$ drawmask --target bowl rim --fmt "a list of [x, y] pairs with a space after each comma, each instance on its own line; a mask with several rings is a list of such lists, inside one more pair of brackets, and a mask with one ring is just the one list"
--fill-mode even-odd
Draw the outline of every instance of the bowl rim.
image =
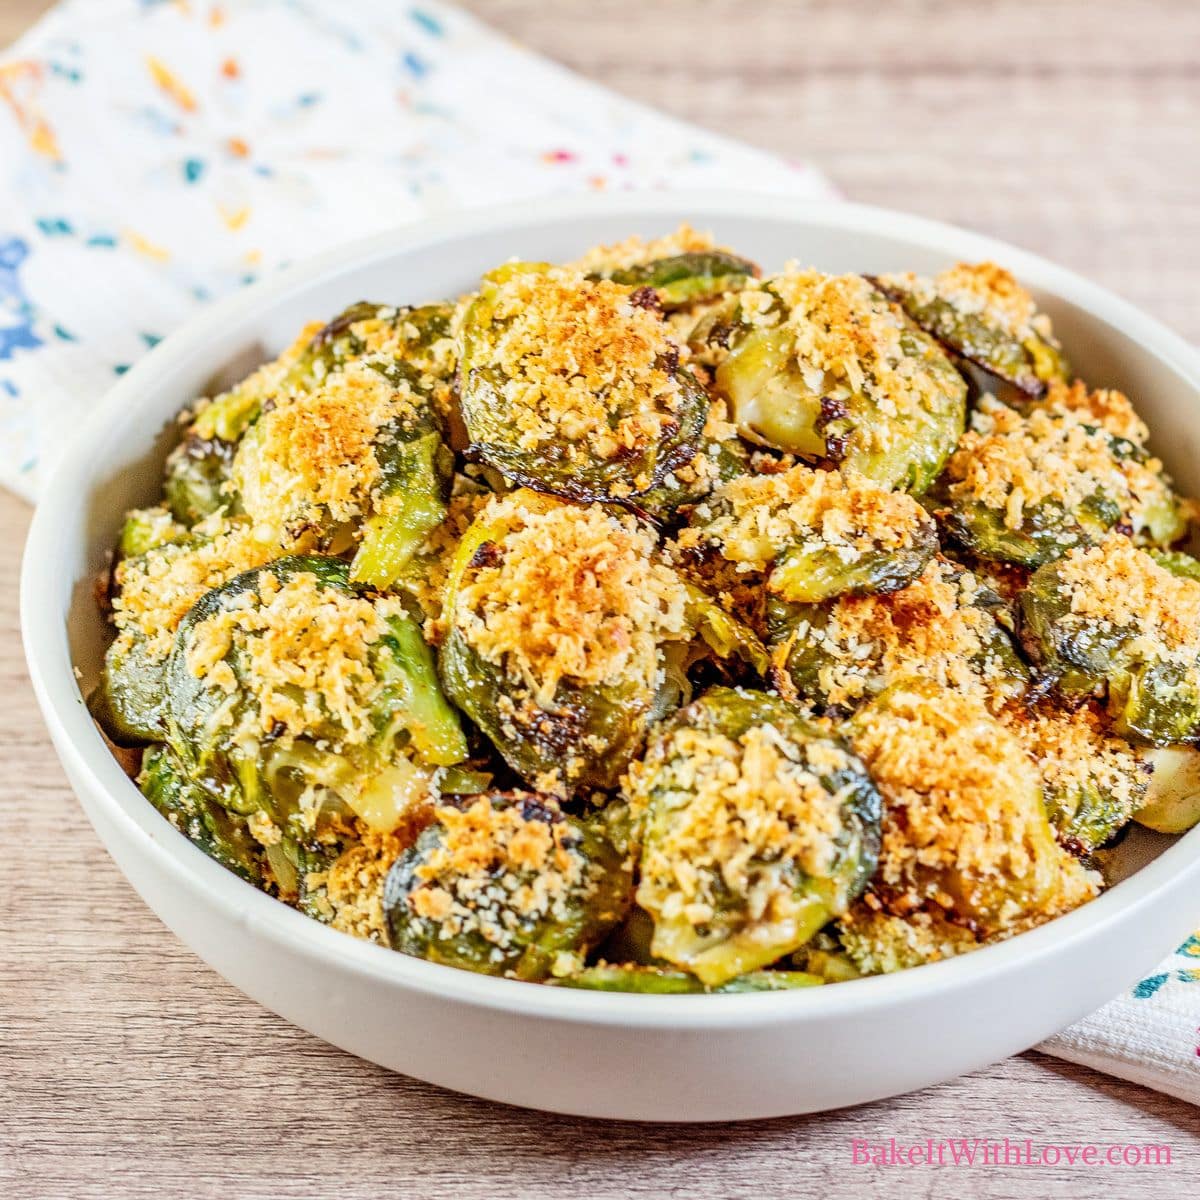
[[154, 810], [123, 772], [91, 722], [73, 671], [65, 623], [42, 597], [61, 594], [66, 567], [53, 553], [59, 531], [83, 521], [92, 446], [103, 439], [116, 417], [132, 418], [142, 396], [153, 394], [154, 379], [248, 317], [301, 291], [373, 261], [441, 242], [541, 223], [559, 225], [582, 219], [623, 215], [667, 221], [769, 220], [895, 237], [955, 258], [1000, 261], [1034, 289], [1047, 291], [1122, 330], [1200, 392], [1200, 353], [1171, 330], [1110, 292], [1036, 255], [992, 238], [915, 215], [841, 201], [804, 201], [753, 192], [710, 190], [546, 198], [443, 215], [354, 240], [285, 268], [208, 307], [163, 340], [117, 381], [74, 435], [43, 487], [26, 542], [20, 582], [20, 618], [27, 665], [40, 708], [75, 791], [85, 792], [137, 849], [227, 920], [336, 972], [489, 1010], [536, 1015], [547, 1019], [641, 1029], [721, 1030], [845, 1018], [996, 980], [1018, 965], [1033, 967], [1152, 903], [1160, 891], [1200, 857], [1200, 827], [1184, 835], [1132, 875], [1084, 906], [1009, 940], [962, 956], [897, 973], [791, 992], [670, 996], [597, 992], [530, 984], [427, 962], [331, 929], [253, 887], [209, 858]]

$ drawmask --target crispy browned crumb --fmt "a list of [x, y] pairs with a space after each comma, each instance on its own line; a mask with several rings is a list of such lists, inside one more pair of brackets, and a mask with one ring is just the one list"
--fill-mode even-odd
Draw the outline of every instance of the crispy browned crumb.
[[989, 326], [1001, 330], [1018, 341], [1023, 341], [1035, 335], [1050, 341], [1052, 334], [1049, 318], [1038, 312], [1032, 296], [1009, 271], [991, 262], [977, 264], [959, 263], [931, 277], [903, 273], [880, 276], [880, 283], [886, 288], [894, 287], [911, 293], [920, 305], [927, 305], [939, 299], [949, 302], [958, 312], [978, 316]]
[[495, 806], [488, 797], [480, 796], [465, 811], [448, 805], [437, 808], [434, 815], [443, 835], [440, 843], [414, 871], [420, 883], [409, 893], [408, 904], [415, 919], [433, 928], [434, 936], [445, 939], [474, 933], [504, 952], [515, 946], [519, 924], [550, 918], [561, 922], [569, 917], [568, 905], [587, 893], [593, 871], [566, 821], [549, 819], [541, 801], [534, 815], [520, 802]]
[[[323, 587], [312, 573], [300, 572], [282, 581], [267, 571], [257, 580], [257, 592], [246, 592], [239, 603], [223, 607], [195, 625], [186, 660], [191, 673], [233, 696], [241, 685], [254, 701], [246, 709], [244, 735], [251, 737], [272, 733], [276, 746], [286, 747], [295, 738], [325, 728], [331, 719], [336, 723], [342, 745], [364, 745], [375, 733], [369, 712], [380, 686], [368, 663], [371, 646], [385, 633], [387, 616], [404, 612], [398, 598], [381, 598], [373, 602], [335, 588]], [[243, 666], [240, 681], [235, 675], [228, 659], [235, 649]], [[226, 724], [233, 724], [232, 707], [224, 714]]]
[[496, 562], [479, 567], [459, 591], [451, 619], [474, 650], [489, 662], [502, 666], [511, 677], [530, 683], [540, 701], [549, 703], [560, 680], [599, 685], [658, 672], [658, 643], [685, 635], [686, 589], [674, 571], [656, 558], [655, 535], [632, 517], [598, 505], [580, 506], [543, 501], [523, 491], [492, 501], [478, 519], [503, 531]]
[[[785, 863], [810, 876], [827, 875], [836, 855], [842, 797], [825, 789], [809, 762], [797, 761], [796, 748], [771, 724], [751, 728], [735, 740], [721, 733], [681, 726], [653, 749], [645, 762], [632, 764], [624, 787], [635, 817], [643, 815], [651, 804], [669, 814], [643, 849], [638, 902], [667, 921], [682, 918], [693, 926], [705, 926], [731, 894], [759, 919], [772, 923], [786, 921], [795, 908], [794, 881], [779, 865]], [[829, 771], [845, 770], [851, 763], [850, 755], [832, 743], [809, 746]]]
[[289, 529], [326, 518], [343, 523], [364, 514], [381, 473], [375, 446], [385, 425], [415, 420], [423, 402], [408, 385], [395, 385], [367, 363], [353, 361], [314, 387], [285, 398], [264, 414], [241, 441], [233, 463], [233, 482], [243, 507], [262, 531], [280, 540]]
[[1172, 574], [1120, 534], [1111, 534], [1096, 547], [1072, 550], [1058, 565], [1059, 591], [1070, 600], [1072, 618], [1098, 622], [1108, 629], [1138, 630], [1136, 638], [1125, 648], [1142, 661], [1176, 661], [1192, 665], [1200, 658], [1200, 582]]
[[898, 683], [855, 724], [853, 743], [886, 800], [882, 846], [874, 890], [894, 916], [925, 908], [940, 909], [953, 919], [986, 936], [1003, 935], [1049, 919], [1094, 897], [1101, 886], [1099, 877], [1057, 846], [1046, 815], [1038, 772], [1020, 742], [975, 697], [922, 684]]
[[1000, 513], [1009, 529], [1021, 529], [1031, 509], [1049, 501], [1073, 513], [1097, 495], [1116, 502], [1135, 533], [1146, 525], [1148, 512], [1170, 502], [1170, 492], [1162, 474], [1162, 465], [1156, 458], [1140, 461], [1131, 456], [1116, 457], [1107, 431], [1088, 417], [1070, 409], [1041, 405], [1025, 416], [997, 401], [981, 404], [945, 469], [945, 490], [952, 503], [974, 502]]
[[672, 257], [687, 253], [710, 251], [716, 249], [728, 250], [728, 247], [717, 247], [711, 233], [698, 231], [684, 222], [673, 232], [661, 237], [647, 240], [635, 235], [617, 243], [593, 247], [570, 266], [584, 273], [607, 273], [645, 264], [662, 258]]
[[907, 548], [928, 529], [929, 517], [919, 503], [906, 494], [888, 491], [855, 472], [823, 471], [801, 465], [779, 473], [740, 476], [718, 487], [710, 499], [697, 506], [690, 527], [681, 531], [676, 542], [683, 551], [714, 545], [722, 556], [746, 571], [763, 571], [790, 543], [825, 547], [848, 558], [872, 551], [892, 551]]
[[127, 651], [135, 639], [143, 639], [146, 653], [154, 660], [165, 659], [172, 647], [174, 635], [187, 612], [203, 594], [242, 572], [263, 564], [279, 552], [272, 540], [263, 541], [250, 521], [217, 513], [196, 526], [187, 540], [161, 545], [144, 555], [120, 561], [114, 572], [117, 589], [112, 598], [112, 615], [118, 630], [117, 644], [119, 652]]
[[824, 625], [803, 623], [795, 632], [795, 639], [815, 641], [826, 661], [821, 665], [818, 682], [830, 705], [852, 707], [891, 681], [915, 673], [946, 686], [981, 695], [995, 704], [1019, 694], [1024, 686], [1010, 675], [1007, 665], [995, 652], [996, 620], [991, 611], [978, 605], [980, 586], [974, 575], [942, 559], [934, 559], [912, 585], [887, 595], [845, 596], [831, 602]]

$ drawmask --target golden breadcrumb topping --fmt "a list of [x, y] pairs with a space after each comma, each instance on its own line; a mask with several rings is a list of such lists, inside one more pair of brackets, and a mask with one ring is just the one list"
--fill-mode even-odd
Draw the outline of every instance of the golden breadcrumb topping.
[[985, 935], [1004, 934], [1050, 918], [1092, 898], [1099, 890], [1101, 879], [1056, 845], [1045, 811], [1038, 772], [1022, 745], [976, 697], [931, 686], [900, 682], [857, 721], [852, 741], [885, 799], [880, 863], [874, 888], [895, 915], [929, 906], [939, 908]]
[[877, 907], [879, 899], [869, 893], [839, 921], [839, 941], [857, 968], [867, 974], [890, 973], [949, 958], [979, 948], [979, 941], [969, 929], [952, 923], [937, 911], [912, 911], [902, 917], [890, 914]]
[[1090, 423], [1098, 425], [1114, 435], [1143, 447], [1149, 438], [1149, 430], [1137, 413], [1128, 397], [1122, 392], [1111, 389], [1090, 390], [1081, 380], [1068, 384], [1058, 381], [1050, 383], [1040, 405], [1047, 409], [1073, 413]]
[[435, 937], [446, 939], [474, 933], [502, 952], [513, 948], [522, 929], [544, 919], [564, 922], [570, 918], [570, 905], [584, 899], [594, 887], [594, 873], [573, 829], [541, 800], [533, 806], [521, 801], [497, 806], [483, 795], [464, 810], [446, 805], [434, 810], [442, 840], [413, 872], [420, 882], [409, 894], [407, 902], [414, 917], [433, 928]]
[[[619, 460], [661, 440], [676, 429], [682, 393], [675, 371], [679, 353], [658, 314], [630, 302], [631, 290], [607, 281], [590, 281], [577, 272], [558, 268], [511, 275], [488, 292], [489, 322], [472, 347], [470, 369], [494, 380], [503, 407], [503, 416], [520, 448], [532, 452], [551, 445], [564, 456], [564, 465], [594, 459]], [[631, 481], [641, 491], [654, 483], [642, 473]]]
[[684, 222], [673, 233], [647, 240], [635, 235], [617, 243], [593, 247], [569, 266], [583, 273], [604, 274], [683, 254], [728, 249], [716, 245], [711, 233], [698, 231]]
[[915, 674], [952, 688], [983, 695], [990, 700], [1018, 695], [1025, 689], [1022, 681], [1011, 676], [1009, 665], [997, 651], [998, 628], [993, 612], [980, 605], [980, 586], [975, 576], [942, 559], [934, 559], [915, 582], [888, 595], [842, 596], [829, 605], [825, 624], [803, 622], [795, 631], [794, 641], [812, 643], [822, 656], [817, 682], [829, 705], [852, 707], [900, 677]]
[[986, 324], [1022, 341], [1034, 335], [1049, 340], [1052, 334], [1049, 318], [1038, 312], [1032, 295], [1005, 269], [990, 261], [978, 264], [960, 263], [930, 278], [910, 273], [889, 274], [880, 277], [880, 284], [886, 288], [895, 288], [911, 294], [922, 307], [943, 299], [960, 313], [977, 316]]
[[724, 484], [694, 510], [691, 527], [681, 531], [676, 542], [682, 550], [714, 545], [724, 557], [746, 571], [764, 571], [786, 547], [798, 543], [809, 549], [825, 548], [842, 556], [848, 562], [867, 552], [909, 549], [928, 529], [930, 519], [920, 504], [905, 493], [890, 492], [853, 471], [822, 471], [799, 465], [779, 473], [741, 476]]
[[217, 513], [198, 523], [184, 541], [160, 545], [145, 554], [119, 561], [114, 572], [116, 587], [112, 600], [113, 619], [118, 629], [117, 651], [125, 654], [136, 640], [143, 640], [146, 654], [153, 660], [164, 660], [170, 652], [175, 634], [184, 617], [202, 595], [244, 571], [263, 564], [279, 552], [273, 541], [262, 541], [251, 522]]
[[672, 569], [657, 559], [654, 534], [633, 517], [596, 505], [580, 506], [540, 501], [523, 491], [492, 502], [478, 519], [502, 532], [494, 562], [486, 562], [470, 573], [458, 593], [452, 620], [470, 645], [484, 660], [502, 666], [510, 677], [530, 684], [540, 703], [548, 703], [563, 678], [585, 685], [603, 685], [631, 678], [648, 679], [658, 672], [658, 646], [663, 640], [686, 636], [686, 587]]
[[381, 467], [375, 451], [381, 431], [389, 424], [415, 421], [423, 402], [407, 384], [395, 385], [367, 363], [354, 360], [313, 388], [284, 398], [262, 416], [242, 440], [234, 459], [232, 477], [244, 508], [254, 521], [277, 538], [328, 517], [337, 522], [348, 521], [362, 514], [379, 479]]
[[862, 397], [883, 417], [864, 422], [859, 437], [880, 451], [887, 451], [897, 434], [895, 418], [936, 411], [945, 395], [945, 356], [932, 340], [916, 333], [900, 308], [859, 275], [831, 276], [789, 264], [783, 273], [752, 284], [739, 295], [741, 318], [754, 328], [784, 327], [790, 335], [792, 356], [811, 392], [831, 403]]
[[1105, 629], [1137, 630], [1135, 638], [1126, 645], [1126, 651], [1142, 661], [1174, 660], [1194, 666], [1200, 654], [1200, 582], [1172, 574], [1126, 538], [1112, 533], [1096, 547], [1072, 550], [1058, 565], [1059, 592], [1069, 600], [1072, 619], [1100, 622]]
[[324, 875], [311, 871], [305, 882], [308, 888], [322, 888], [331, 913], [330, 925], [335, 929], [374, 941], [387, 943], [386, 926], [383, 905], [383, 886], [391, 866], [412, 839], [412, 831], [378, 833], [364, 827], [361, 831], [361, 839], [338, 856]]
[[1148, 511], [1172, 502], [1158, 459], [1117, 458], [1108, 431], [1074, 410], [1038, 406], [1026, 416], [994, 400], [977, 408], [971, 425], [945, 467], [946, 492], [952, 502], [975, 502], [1002, 514], [1007, 528], [1021, 529], [1034, 508], [1050, 501], [1072, 514], [1087, 501], [1098, 496], [1116, 503], [1135, 533], [1146, 525]]
[[829, 741], [800, 747], [770, 723], [751, 727], [736, 740], [717, 732], [682, 726], [654, 746], [645, 761], [632, 763], [624, 785], [634, 816], [648, 822], [642, 852], [638, 903], [668, 921], [682, 918], [692, 926], [705, 926], [732, 900], [756, 921], [785, 922], [795, 909], [798, 877], [828, 875], [836, 858], [843, 797], [824, 788], [813, 767], [834, 773], [853, 764], [849, 754]]
[[[241, 686], [252, 700], [239, 733], [251, 738], [271, 733], [277, 746], [285, 747], [297, 737], [327, 730], [331, 720], [337, 726], [340, 745], [364, 745], [374, 734], [370, 710], [380, 688], [369, 664], [370, 647], [386, 632], [386, 617], [404, 612], [399, 599], [385, 598], [371, 601], [335, 587], [323, 586], [314, 574], [302, 571], [283, 579], [264, 571], [259, 577], [256, 590], [248, 590], [194, 626], [186, 663], [193, 675], [232, 695]], [[235, 675], [230, 659], [238, 661], [239, 674]]]
[[1126, 823], [1140, 803], [1145, 787], [1146, 775], [1140, 768], [1140, 756], [1129, 743], [1111, 733], [1102, 714], [1089, 704], [1071, 711], [1043, 706], [1031, 710], [1023, 707], [1005, 710], [1001, 715], [1003, 722], [1018, 738], [1040, 775], [1046, 790], [1065, 802], [1086, 792], [1096, 792], [1106, 797], [1114, 809], [1122, 814], [1119, 824]]

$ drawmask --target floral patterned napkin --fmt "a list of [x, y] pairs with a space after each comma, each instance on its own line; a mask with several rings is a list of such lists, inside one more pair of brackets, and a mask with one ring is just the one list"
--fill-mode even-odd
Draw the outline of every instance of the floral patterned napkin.
[[[66, 0], [0, 59], [0, 483], [31, 499], [61, 436], [131, 363], [206, 303], [288, 261], [346, 240], [446, 209], [597, 189], [738, 186], [750, 177], [759, 190], [811, 198], [835, 194], [818, 170], [792, 164], [639, 106], [523, 49], [457, 10], [430, 0], [171, 0]], [[1041, 1049], [1200, 1103], [1200, 933], [1151, 976], [1094, 1015], [1044, 1044]]]

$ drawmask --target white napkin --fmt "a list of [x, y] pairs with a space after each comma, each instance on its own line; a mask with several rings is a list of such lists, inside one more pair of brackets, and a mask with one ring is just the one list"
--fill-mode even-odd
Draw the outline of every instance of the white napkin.
[[[282, 263], [425, 214], [555, 192], [671, 186], [744, 186], [806, 198], [834, 195], [821, 174], [806, 164], [792, 164], [641, 107], [540, 58], [447, 5], [389, 0], [66, 0], [0, 59], [0, 483], [31, 499], [55, 445], [120, 372], [205, 303]], [[1200, 934], [1153, 976], [1040, 1049], [1199, 1103]]]

